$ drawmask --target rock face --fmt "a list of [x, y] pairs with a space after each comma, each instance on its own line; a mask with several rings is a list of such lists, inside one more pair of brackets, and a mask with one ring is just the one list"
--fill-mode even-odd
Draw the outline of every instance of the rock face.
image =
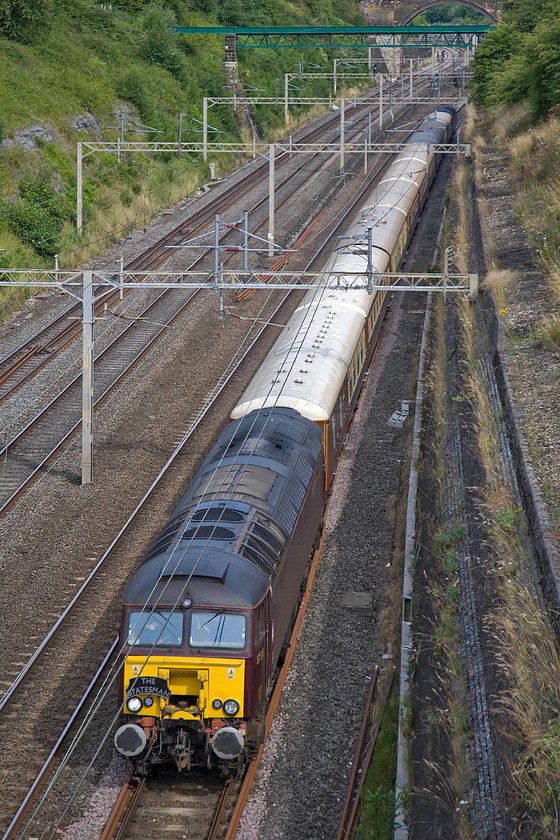
[[101, 129], [99, 124], [95, 117], [90, 113], [84, 113], [76, 116], [70, 123], [71, 127], [77, 130], [85, 131], [97, 139], [101, 139], [102, 135]]
[[51, 124], [45, 122], [42, 125], [38, 124], [34, 124], [24, 129], [16, 129], [11, 137], [6, 138], [2, 142], [2, 149], [7, 149], [18, 146], [25, 151], [36, 151], [39, 147], [37, 140], [41, 140], [45, 142], [53, 142], [55, 138], [55, 131]]
[[[1, 150], [7, 150], [16, 146], [27, 152], [37, 151], [39, 147], [38, 141], [52, 143], [56, 138], [56, 133], [54, 128], [48, 121], [31, 125], [23, 129], [16, 129], [11, 136], [4, 139], [1, 144]], [[72, 128], [78, 131], [87, 132], [92, 139], [101, 140], [102, 136], [101, 126], [93, 114], [87, 112], [75, 116], [69, 123]], [[114, 108], [114, 115], [117, 122], [121, 114], [125, 115], [127, 122], [136, 121], [140, 118], [134, 108], [124, 102], [119, 102]]]

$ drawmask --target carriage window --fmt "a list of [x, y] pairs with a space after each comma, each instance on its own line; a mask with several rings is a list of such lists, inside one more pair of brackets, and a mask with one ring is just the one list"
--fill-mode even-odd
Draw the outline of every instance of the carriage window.
[[183, 624], [184, 616], [182, 612], [158, 611], [151, 612], [131, 612], [129, 617], [128, 644], [132, 645], [153, 646], [163, 646], [168, 647], [181, 645], [183, 636]]
[[246, 635], [246, 617], [238, 613], [228, 613], [223, 610], [216, 612], [192, 612], [191, 617], [190, 637], [189, 642], [192, 647], [241, 649], [245, 647]]

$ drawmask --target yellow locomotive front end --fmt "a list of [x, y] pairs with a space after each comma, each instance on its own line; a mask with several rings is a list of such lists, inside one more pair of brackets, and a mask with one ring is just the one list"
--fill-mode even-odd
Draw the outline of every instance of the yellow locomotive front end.
[[[182, 651], [157, 651], [157, 644], [150, 652], [144, 628], [124, 661], [122, 674], [124, 722], [115, 735], [115, 744], [118, 751], [133, 763], [137, 772], [145, 772], [151, 764], [173, 760], [180, 771], [194, 766], [211, 766], [218, 763], [227, 771], [234, 772], [242, 765], [247, 736], [245, 687], [246, 661], [243, 655], [233, 658], [231, 649], [221, 654], [216, 648], [210, 656], [207, 650], [197, 649], [195, 655], [184, 655]], [[194, 611], [191, 616], [190, 642], [194, 635], [212, 625], [212, 613]], [[246, 616], [229, 613], [231, 620], [225, 626], [245, 626]], [[174, 618], [159, 611], [158, 615], [172, 628]], [[244, 645], [244, 631], [237, 641], [238, 646]], [[133, 625], [135, 618], [133, 613], [129, 618], [129, 627]], [[142, 650], [134, 650], [139, 642]]]

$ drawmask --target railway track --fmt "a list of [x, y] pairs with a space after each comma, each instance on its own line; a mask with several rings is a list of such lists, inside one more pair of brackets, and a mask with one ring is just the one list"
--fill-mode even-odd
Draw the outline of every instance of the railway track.
[[216, 774], [194, 772], [178, 775], [175, 770], [160, 768], [147, 777], [129, 779], [124, 785], [109, 820], [101, 834], [100, 840], [160, 840], [163, 833], [168, 840], [223, 840], [226, 836], [234, 808], [242, 783], [238, 781], [220, 779]]
[[[14, 503], [38, 476], [45, 472], [80, 427], [81, 409], [81, 381], [78, 373], [59, 393], [52, 397], [36, 415], [23, 424], [19, 431], [0, 448], [0, 515]], [[132, 320], [124, 329], [95, 359], [95, 406], [99, 407], [118, 384], [144, 357], [164, 332], [185, 310], [196, 295], [184, 300], [184, 292], [165, 291], [145, 309], [130, 316]], [[289, 206], [294, 196], [325, 164], [317, 154], [311, 162], [305, 161], [290, 172], [278, 188], [277, 209]], [[135, 270], [145, 269], [147, 264], [160, 264], [167, 255], [170, 244], [185, 236], [185, 225], [180, 225], [132, 264]], [[73, 332], [64, 327], [64, 347], [80, 332], [73, 323]], [[117, 293], [102, 296], [100, 307], [106, 308], [119, 298]], [[207, 252], [188, 267], [192, 269], [204, 266]], [[265, 196], [255, 204], [250, 213], [255, 213], [267, 203]], [[207, 210], [197, 229], [203, 229], [210, 219]], [[17, 422], [27, 416], [24, 412], [18, 413], [20, 402], [16, 402], [16, 414]], [[233, 232], [229, 230], [221, 240], [222, 245], [230, 241]], [[0, 399], [13, 395], [16, 386], [12, 386]], [[253, 226], [256, 233], [264, 223], [264, 219]], [[25, 378], [37, 370], [36, 366]]]
[[[10, 781], [4, 781], [14, 803], [14, 810], [6, 810], [6, 817], [15, 812], [19, 791], [24, 792], [35, 777], [42, 773], [39, 763], [58, 736], [62, 726], [61, 721], [66, 721], [72, 711], [69, 699], [79, 696], [90, 677], [89, 672], [80, 670], [73, 673], [71, 678], [66, 682], [64, 695], [57, 698], [57, 713], [55, 719], [49, 718], [49, 727], [42, 726], [41, 739], [44, 747], [32, 749], [32, 742], [23, 746], [13, 743], [14, 723], [21, 717], [22, 709], [32, 707], [34, 697], [45, 695], [45, 687], [53, 677], [48, 677], [52, 664], [51, 654], [54, 646], [65, 652], [64, 657], [70, 661], [80, 659], [80, 653], [76, 651], [74, 637], [84, 623], [84, 614], [92, 622], [92, 603], [104, 606], [118, 589], [118, 576], [110, 575], [108, 585], [104, 569], [106, 563], [112, 559], [121, 540], [125, 541], [154, 490], [159, 487], [162, 480], [167, 479], [173, 470], [183, 471], [180, 456], [186, 443], [199, 425], [254, 347], [266, 328], [264, 324], [249, 345], [243, 349], [235, 363], [214, 389], [211, 402], [198, 411], [195, 422], [134, 514], [99, 562], [90, 576], [82, 585], [72, 601], [26, 665], [16, 678], [0, 704], [0, 736], [6, 746], [6, 753], [11, 756], [11, 766], [17, 766], [18, 755], [33, 753], [33, 760], [16, 780], [10, 772]], [[327, 240], [335, 235], [336, 228], [328, 235]], [[113, 696], [111, 705], [114, 710], [116, 701]], [[369, 189], [369, 185], [364, 185], [362, 191]], [[348, 208], [345, 216], [353, 210]], [[280, 301], [276, 311], [283, 305]], [[338, 224], [345, 223], [343, 217]], [[272, 319], [277, 318], [273, 312]]]
[[235, 803], [242, 783], [238, 781], [220, 779], [217, 775], [194, 771], [188, 774], [179, 775], [168, 768], [159, 768], [148, 777], [131, 777], [123, 786], [111, 815], [100, 836], [100, 840], [131, 840], [135, 838], [159, 840], [163, 832], [168, 840], [221, 840], [225, 837]]
[[[81, 334], [81, 304], [77, 303], [68, 308], [51, 322], [0, 360], [0, 401], [12, 393], [48, 362], [49, 356], [62, 350]], [[156, 243], [122, 267], [125, 271], [157, 270], [170, 256], [169, 247], [179, 244], [188, 236], [192, 238], [203, 232], [212, 223], [216, 213], [221, 213], [248, 194], [258, 185], [268, 180], [268, 163], [262, 163], [253, 169], [221, 195], [213, 196], [210, 203], [190, 214]], [[303, 137], [307, 142], [311, 142], [325, 132], [336, 127], [338, 117], [333, 117], [327, 126], [314, 128]], [[118, 292], [111, 292], [98, 301], [96, 314], [120, 299]], [[281, 168], [290, 162], [289, 153], [282, 153], [276, 158], [275, 167]]]
[[[52, 355], [61, 351], [81, 334], [81, 304], [71, 306], [36, 333], [0, 360], [0, 402], [26, 382], [47, 363]], [[176, 245], [188, 236], [192, 238], [198, 235], [210, 225], [216, 213], [221, 213], [245, 196], [259, 184], [264, 183], [268, 177], [268, 162], [255, 167], [221, 195], [213, 196], [211, 201], [203, 207], [191, 213], [154, 245], [123, 266], [124, 271], [157, 270], [169, 257], [169, 247]], [[339, 117], [335, 116], [327, 124], [313, 128], [300, 139], [305, 142], [312, 142], [326, 132], [337, 130]], [[96, 305], [96, 314], [113, 305], [121, 298], [118, 292], [108, 292]], [[285, 152], [277, 156], [275, 166], [280, 169], [288, 164], [291, 159], [289, 153]], [[368, 105], [361, 105], [358, 99], [353, 112], [354, 118], [368, 109]], [[420, 94], [426, 87], [427, 82], [422, 80], [418, 85]], [[364, 132], [365, 125], [354, 131], [354, 136]]]

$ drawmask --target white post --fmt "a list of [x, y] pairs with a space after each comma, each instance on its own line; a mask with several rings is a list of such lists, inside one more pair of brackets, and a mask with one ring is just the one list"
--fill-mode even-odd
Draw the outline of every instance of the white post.
[[409, 87], [410, 93], [410, 99], [414, 98], [413, 97], [413, 59], [409, 59], [410, 79], [410, 83]]
[[[59, 279], [59, 254], [55, 254], [54, 256], [55, 268], [55, 281], [58, 285]], [[57, 286], [55, 290], [55, 294], [57, 295], [61, 292], [57, 284]]]
[[333, 65], [333, 92], [334, 96], [336, 96], [337, 90], [337, 60], [335, 57]]
[[249, 214], [247, 210], [244, 211], [243, 236], [243, 258], [244, 280], [247, 283], [249, 278], [248, 271], [248, 244], [249, 234], [248, 230], [249, 220]]
[[214, 289], [218, 292], [219, 268], [219, 216], [216, 212], [214, 222], [214, 262], [213, 281]]
[[274, 183], [275, 149], [275, 144], [270, 144], [269, 171], [269, 230], [268, 234], [269, 246], [268, 256], [273, 256], [274, 252]]
[[469, 300], [473, 300], [477, 298], [478, 294], [478, 274], [470, 274], [469, 277]]
[[124, 132], [125, 114], [120, 112], [121, 127], [120, 128], [120, 136], [117, 140], [117, 160], [119, 164], [121, 161], [122, 154], [121, 150], [124, 143]]
[[372, 114], [370, 110], [368, 113], [368, 127], [367, 138], [364, 145], [364, 174], [367, 174], [368, 166], [368, 149], [371, 143], [372, 123]]
[[83, 230], [83, 151], [82, 142], [78, 142], [77, 147], [77, 231], [80, 236]]
[[92, 469], [93, 461], [93, 429], [92, 425], [93, 413], [93, 362], [94, 340], [93, 280], [91, 271], [83, 271], [83, 359], [82, 392], [82, 485], [91, 483], [93, 479]]
[[288, 103], [288, 74], [285, 74], [284, 91], [284, 107], [285, 125], [287, 126], [289, 122]]
[[368, 72], [370, 79], [371, 82], [372, 80], [372, 75], [373, 53], [373, 48], [372, 46], [368, 46]]
[[208, 144], [208, 119], [207, 121], [208, 113], [208, 99], [205, 97], [203, 100], [203, 160], [207, 161], [208, 152], [207, 148]]
[[178, 142], [177, 157], [180, 158], [181, 156], [181, 152], [182, 130], [182, 122], [183, 114], [181, 111], [180, 114], [179, 129]]
[[345, 161], [344, 156], [345, 134], [345, 100], [346, 99], [342, 98], [340, 104], [340, 173], [344, 172], [344, 167]]
[[124, 281], [124, 258], [121, 256], [119, 260], [119, 299], [123, 301], [124, 293], [123, 285]]
[[383, 126], [383, 74], [379, 74], [379, 128], [381, 129]]

